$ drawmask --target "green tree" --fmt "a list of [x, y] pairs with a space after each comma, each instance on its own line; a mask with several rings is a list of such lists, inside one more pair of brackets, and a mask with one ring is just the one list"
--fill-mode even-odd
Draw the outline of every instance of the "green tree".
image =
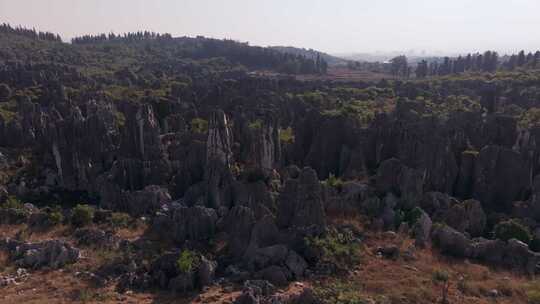
[[406, 56], [403, 55], [392, 58], [390, 61], [391, 65], [391, 70], [392, 74], [396, 77], [402, 77], [407, 75], [408, 69], [408, 60]]

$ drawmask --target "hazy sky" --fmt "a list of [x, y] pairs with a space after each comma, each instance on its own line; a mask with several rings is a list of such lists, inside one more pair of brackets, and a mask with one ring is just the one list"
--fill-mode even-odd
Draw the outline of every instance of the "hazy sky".
[[531, 50], [540, 49], [540, 0], [325, 0], [113, 0], [0, 0], [0, 21], [58, 33], [66, 40], [77, 35], [88, 33], [114, 32], [118, 33], [148, 29], [158, 32], [167, 32], [177, 36], [193, 36], [198, 35], [247, 41], [254, 45], [291, 45], [300, 47], [313, 48], [332, 53], [345, 53], [356, 52], [425, 50], [429, 53], [436, 51], [451, 53], [493, 49], [504, 52], [522, 49]]

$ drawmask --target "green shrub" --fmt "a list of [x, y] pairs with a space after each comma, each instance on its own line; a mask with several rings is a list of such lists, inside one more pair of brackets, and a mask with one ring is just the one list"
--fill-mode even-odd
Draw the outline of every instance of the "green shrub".
[[346, 270], [351, 265], [356, 264], [360, 261], [361, 255], [361, 245], [352, 234], [352, 232], [346, 233], [331, 232], [321, 237], [314, 237], [306, 238], [306, 245], [312, 247], [321, 254], [320, 259], [323, 262], [328, 262]]
[[188, 273], [195, 269], [196, 268], [199, 261], [197, 255], [193, 251], [187, 250], [183, 250], [180, 254], [177, 260], [177, 268], [180, 273]]
[[248, 128], [251, 130], [258, 130], [262, 129], [263, 125], [263, 124], [262, 120], [258, 119], [255, 119], [257, 120], [251, 122], [248, 124]]
[[72, 211], [71, 222], [74, 226], [79, 227], [85, 226], [91, 223], [93, 219], [94, 215], [94, 209], [87, 205], [78, 204]]
[[441, 283], [445, 283], [448, 282], [449, 278], [449, 276], [448, 272], [438, 269], [440, 270], [435, 270], [432, 275], [432, 281], [437, 284]]
[[294, 143], [295, 139], [293, 128], [289, 127], [288, 128], [279, 130], [279, 138], [281, 143], [286, 144], [290, 144]]
[[110, 220], [111, 224], [116, 228], [124, 228], [128, 227], [132, 219], [129, 214], [123, 213], [113, 213]]
[[528, 244], [531, 242], [532, 237], [530, 232], [528, 228], [524, 226], [516, 220], [511, 220], [502, 222], [496, 225], [494, 230], [495, 238], [507, 241], [514, 238]]
[[200, 118], [195, 118], [193, 119], [192, 119], [190, 124], [191, 126], [191, 130], [196, 133], [202, 134], [206, 134], [208, 131], [208, 121]]
[[334, 188], [340, 191], [342, 190], [343, 185], [343, 181], [339, 178], [338, 178], [332, 173], [331, 172], [328, 178], [325, 182], [327, 186]]
[[409, 211], [405, 214], [405, 220], [409, 225], [411, 227], [416, 223], [423, 213], [422, 209], [418, 207], [415, 207], [415, 208]]
[[63, 212], [58, 211], [54, 210], [56, 211], [51, 211], [47, 216], [47, 220], [50, 225], [55, 226], [60, 224], [64, 221], [64, 217], [62, 213]]
[[537, 283], [539, 282], [533, 282], [525, 286], [525, 293], [529, 304], [540, 304], [540, 284]]
[[448, 298], [449, 283], [450, 277], [449, 273], [443, 270], [436, 270], [432, 275], [432, 280], [435, 285], [440, 285], [441, 287], [441, 303], [449, 303], [447, 298]]
[[4, 209], [24, 209], [24, 204], [17, 198], [13, 196], [9, 196], [6, 201], [1, 207]]

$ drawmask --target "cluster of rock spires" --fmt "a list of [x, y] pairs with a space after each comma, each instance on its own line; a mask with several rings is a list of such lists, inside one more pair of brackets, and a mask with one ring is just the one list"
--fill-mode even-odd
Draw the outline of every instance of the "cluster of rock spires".
[[[152, 230], [158, 235], [182, 245], [191, 242], [208, 242], [224, 233], [227, 246], [225, 252], [214, 261], [202, 257], [199, 268], [187, 274], [178, 273], [174, 263], [178, 253], [162, 257], [149, 269], [136, 265], [122, 277], [125, 286], [143, 288], [153, 285], [176, 290], [189, 290], [206, 285], [217, 269], [238, 280], [265, 280], [277, 285], [305, 276], [317, 261], [317, 256], [305, 241], [307, 237], [316, 237], [326, 234], [326, 214], [359, 212], [370, 215], [374, 229], [397, 230], [400, 212], [421, 208], [422, 212], [412, 228], [418, 246], [425, 246], [433, 236], [443, 252], [507, 266], [534, 274], [538, 255], [520, 242], [481, 239], [491, 228], [488, 215], [502, 212], [526, 219], [533, 231], [539, 226], [540, 208], [538, 203], [540, 162], [535, 130], [519, 130], [513, 118], [494, 114], [454, 113], [445, 121], [422, 116], [422, 105], [401, 100], [391, 115], [379, 115], [369, 127], [359, 127], [353, 120], [329, 116], [294, 105], [283, 123], [271, 112], [239, 112], [229, 113], [209, 107], [194, 110], [194, 105], [180, 101], [159, 112], [150, 104], [87, 102], [82, 109], [64, 98], [47, 107], [24, 100], [19, 101], [19, 118], [8, 122], [0, 121], [0, 146], [15, 148], [33, 147], [40, 160], [41, 173], [12, 180], [7, 190], [10, 194], [31, 198], [53, 195], [58, 191], [85, 193], [102, 207], [141, 216], [151, 216]], [[29, 246], [18, 245], [15, 255], [28, 267], [59, 266], [76, 260], [76, 250], [64, 244], [48, 243]], [[279, 130], [285, 122], [294, 126], [295, 142], [281, 145]], [[337, 186], [319, 182], [332, 174], [350, 180]], [[435, 221], [447, 225], [433, 230]], [[201, 126], [193, 125], [198, 118]]]
[[69, 244], [65, 242], [57, 240], [53, 240], [36, 243], [27, 243], [9, 239], [5, 239], [0, 242], [0, 248], [5, 249], [8, 251], [12, 259], [18, 267], [33, 269], [37, 269], [45, 267], [53, 269], [57, 269], [69, 264], [75, 263], [80, 257], [80, 253], [79, 249], [73, 247]]

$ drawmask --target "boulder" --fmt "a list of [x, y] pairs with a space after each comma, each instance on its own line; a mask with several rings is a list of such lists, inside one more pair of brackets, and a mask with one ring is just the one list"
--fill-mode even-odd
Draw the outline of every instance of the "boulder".
[[463, 234], [456, 230], [448, 226], [443, 225], [433, 230], [432, 236], [435, 243], [440, 249], [443, 253], [451, 255], [458, 257], [468, 257], [471, 253], [471, 249], [472, 241]]
[[197, 271], [198, 286], [202, 288], [211, 285], [214, 279], [215, 273], [217, 267], [217, 263], [206, 258], [206, 257], [202, 256], [201, 259], [199, 267]]
[[446, 211], [443, 217], [446, 224], [461, 232], [467, 232], [473, 237], [477, 237], [482, 235], [486, 226], [487, 218], [479, 201], [470, 199], [454, 205]]
[[111, 250], [118, 249], [120, 242], [120, 238], [116, 237], [114, 233], [110, 231], [104, 231], [100, 229], [92, 228], [80, 228], [75, 231], [74, 235], [77, 240], [79, 246], [90, 246], [96, 248], [106, 248]]
[[285, 264], [297, 280], [303, 278], [305, 272], [308, 266], [305, 260], [293, 250], [290, 250], [285, 261]]
[[258, 273], [261, 278], [268, 281], [274, 285], [279, 286], [286, 286], [290, 277], [290, 274], [287, 269], [279, 266], [274, 265], [266, 268], [262, 270]]
[[259, 248], [253, 251], [246, 255], [245, 259], [249, 270], [254, 271], [262, 269], [272, 265], [280, 265], [284, 263], [287, 257], [289, 249], [284, 245], [274, 245], [269, 247]]
[[218, 217], [216, 211], [212, 209], [199, 206], [193, 207], [181, 207], [173, 209], [172, 220], [173, 225], [172, 230], [166, 233], [170, 234], [172, 232], [174, 240], [180, 243], [184, 242], [185, 240], [200, 241], [207, 240], [213, 236], [216, 230], [216, 225]]

